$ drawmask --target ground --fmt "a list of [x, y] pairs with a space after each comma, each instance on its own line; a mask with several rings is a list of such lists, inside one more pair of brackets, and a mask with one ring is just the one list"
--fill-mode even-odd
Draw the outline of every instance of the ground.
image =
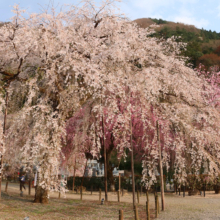
[[[33, 188], [29, 197], [27, 188], [24, 192], [24, 197], [20, 197], [18, 184], [9, 183], [7, 193], [4, 192], [5, 187], [3, 182], [2, 191], [2, 201], [0, 201], [0, 220], [22, 220], [29, 215], [30, 220], [74, 220], [102, 220], [118, 219], [120, 209], [124, 210], [124, 220], [133, 220], [134, 216], [132, 208], [132, 198], [131, 193], [124, 195], [121, 199], [121, 203], [117, 203], [117, 197], [116, 193], [109, 193], [109, 201], [102, 206], [98, 200], [99, 196], [97, 191], [92, 193], [86, 191], [83, 195], [83, 201], [80, 200], [80, 195], [75, 193], [68, 192], [65, 199], [61, 194], [60, 200], [58, 197], [58, 193], [54, 193], [50, 194], [50, 201], [48, 205], [34, 204], [33, 201], [34, 190]], [[216, 220], [220, 219], [220, 195], [217, 195], [212, 192], [206, 192], [206, 197], [198, 195], [196, 196], [189, 196], [183, 197], [181, 194], [180, 196], [173, 193], [165, 193], [165, 211], [159, 213], [159, 219], [176, 220], [189, 220], [193, 219], [200, 220]], [[140, 220], [146, 219], [145, 209], [146, 199], [145, 195], [140, 196], [140, 203], [138, 206]], [[154, 216], [154, 199], [153, 194], [150, 194], [150, 198], [151, 220]], [[104, 193], [102, 191], [102, 198], [104, 197]]]
[[159, 216], [158, 220], [165, 220], [163, 219], [172, 220], [220, 220], [220, 194], [216, 194], [215, 195], [213, 191], [211, 192], [206, 192], [206, 197], [200, 196], [201, 195], [193, 196], [187, 196], [183, 198], [183, 195], [179, 196], [180, 195], [170, 194], [166, 194], [165, 198], [166, 206], [166, 210], [165, 211], [160, 213]]
[[[31, 196], [28, 195], [28, 189], [24, 190], [23, 197], [20, 197], [19, 190], [19, 184], [9, 183], [8, 188], [8, 193], [4, 192], [5, 187], [5, 183], [3, 183], [2, 188], [2, 201], [0, 201], [0, 220], [22, 220], [26, 217], [28, 217], [32, 220], [87, 220], [113, 220], [119, 218], [119, 210], [123, 210], [125, 220], [134, 220], [134, 213], [132, 209], [132, 202], [125, 202], [131, 198], [131, 194], [125, 195], [122, 199], [123, 201], [119, 203], [117, 201], [116, 193], [109, 193], [109, 202], [107, 202], [102, 206], [99, 201], [99, 196], [98, 192], [93, 192], [92, 196], [90, 192], [86, 192], [83, 196], [83, 201], [80, 200], [80, 194], [69, 192], [65, 195], [66, 199], [62, 194], [60, 200], [58, 194], [59, 193], [50, 193], [50, 199], [49, 204], [45, 205], [37, 204], [33, 203], [34, 189], [31, 190]], [[145, 205], [141, 203], [138, 207], [140, 219], [146, 219]], [[104, 192], [102, 192], [102, 199], [104, 196]]]

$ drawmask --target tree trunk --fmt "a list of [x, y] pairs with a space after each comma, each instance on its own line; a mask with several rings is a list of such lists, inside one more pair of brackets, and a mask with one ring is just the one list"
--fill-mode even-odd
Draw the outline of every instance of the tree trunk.
[[44, 189], [40, 186], [36, 186], [35, 196], [34, 203], [37, 203], [48, 204], [49, 200], [48, 199], [48, 191]]
[[3, 161], [3, 157], [1, 154], [0, 160], [1, 158], [0, 167], [0, 201], [1, 199], [1, 192], [2, 178], [2, 171]]
[[39, 172], [37, 172], [37, 183], [35, 189], [35, 194], [34, 203], [37, 203], [48, 204], [49, 200], [48, 199], [48, 190], [43, 189], [40, 185], [39, 187], [40, 176], [39, 178]]
[[110, 185], [110, 191], [115, 191], [115, 182], [113, 174], [113, 169], [114, 169], [111, 165], [109, 161], [110, 161], [111, 153], [113, 151], [107, 151], [106, 159], [107, 171], [107, 181], [109, 181]]
[[87, 166], [88, 159], [86, 159], [86, 164], [84, 170], [84, 172], [81, 183], [81, 188], [82, 188], [85, 175]]
[[7, 192], [8, 186], [8, 181], [6, 181], [5, 190], [5, 192]]
[[[5, 105], [4, 121], [3, 128], [3, 138], [5, 138], [6, 124], [7, 115], [8, 101], [8, 93], [6, 89]], [[0, 165], [0, 201], [1, 199], [1, 192], [2, 178], [3, 174], [2, 176], [3, 168], [3, 155], [1, 155], [0, 160], [1, 160]]]
[[75, 180], [76, 166], [76, 156], [75, 159], [75, 164], [74, 169], [73, 182], [72, 189], [74, 193], [75, 184]]

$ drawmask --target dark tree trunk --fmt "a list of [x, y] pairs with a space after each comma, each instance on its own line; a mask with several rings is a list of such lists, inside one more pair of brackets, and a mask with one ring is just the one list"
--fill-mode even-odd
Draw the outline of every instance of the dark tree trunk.
[[37, 203], [48, 204], [49, 200], [48, 199], [48, 191], [44, 189], [40, 186], [36, 186], [35, 196], [34, 203]]
[[73, 182], [72, 189], [74, 193], [75, 183], [75, 167], [74, 169]]
[[[4, 119], [3, 130], [3, 137], [5, 140], [6, 125], [7, 114], [8, 102], [8, 91], [6, 90], [5, 105]], [[1, 192], [2, 180], [3, 164], [3, 155], [1, 155], [0, 160], [0, 167], [1, 171], [0, 176], [0, 201], [1, 199]]]
[[[107, 169], [107, 181], [110, 182], [110, 185], [114, 185], [115, 187], [115, 183], [112, 171], [113, 171], [114, 167], [113, 168], [110, 162], [109, 163], [111, 156], [111, 154], [114, 149], [114, 145], [113, 141], [114, 142], [113, 138], [114, 138], [112, 134], [111, 139], [111, 143], [106, 150], [106, 163], [107, 167], [106, 165]], [[100, 140], [101, 146], [103, 153], [103, 157], [101, 161], [103, 164], [104, 160], [103, 162], [104, 154], [104, 144], [103, 140]]]
[[83, 185], [83, 183], [86, 171], [87, 165], [88, 158], [86, 161], [85, 169], [84, 167], [84, 172], [81, 183], [81, 188]]
[[115, 183], [113, 173], [113, 169], [114, 169], [109, 162], [111, 154], [112, 153], [108, 154], [107, 155], [107, 174], [108, 180], [110, 184], [110, 189], [111, 191], [115, 191]]

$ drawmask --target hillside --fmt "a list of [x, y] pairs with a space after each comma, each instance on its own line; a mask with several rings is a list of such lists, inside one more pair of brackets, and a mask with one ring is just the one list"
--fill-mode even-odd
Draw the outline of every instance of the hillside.
[[150, 26], [148, 25], [156, 24], [161, 26], [156, 30], [160, 30], [164, 28], [165, 27], [169, 28], [171, 30], [175, 31], [177, 27], [181, 29], [183, 28], [190, 32], [192, 32], [198, 34], [200, 31], [200, 29], [198, 29], [193, 25], [188, 25], [181, 23], [177, 23], [160, 19], [147, 18], [143, 18], [134, 20], [140, 27], [145, 28]]
[[187, 25], [182, 23], [178, 23], [167, 21], [160, 19], [144, 18], [134, 20], [141, 28], [146, 28], [153, 24], [157, 24], [160, 26], [154, 30], [156, 30], [156, 32], [153, 36], [158, 38], [162, 37], [166, 39], [172, 36], [181, 36], [181, 41], [188, 43], [187, 50], [182, 54], [188, 57], [195, 68], [199, 63], [202, 63], [208, 68], [213, 65], [220, 65], [219, 46], [220, 48], [220, 33], [213, 31], [201, 29], [196, 28], [194, 25]]

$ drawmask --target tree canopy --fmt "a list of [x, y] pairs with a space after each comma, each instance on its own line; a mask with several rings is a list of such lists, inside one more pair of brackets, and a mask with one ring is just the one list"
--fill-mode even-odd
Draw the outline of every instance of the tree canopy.
[[[9, 97], [9, 106], [16, 101], [15, 95], [21, 87], [27, 96], [16, 112], [9, 114], [10, 124], [7, 128], [3, 145], [5, 150], [5, 160], [9, 160], [11, 155], [18, 155], [20, 162], [30, 169], [37, 166], [40, 177], [40, 186], [45, 190], [59, 190], [61, 185], [58, 176], [61, 166], [66, 164], [70, 154], [75, 157], [81, 151], [85, 151], [95, 157], [99, 158], [101, 146], [106, 142], [108, 146], [112, 144], [118, 150], [118, 158], [125, 157], [127, 150], [132, 151], [131, 144], [143, 151], [143, 183], [148, 187], [156, 181], [155, 170], [159, 161], [159, 155], [157, 122], [159, 125], [162, 150], [162, 162], [164, 167], [169, 168], [171, 155], [175, 156], [175, 178], [181, 183], [185, 183], [187, 173], [195, 173], [199, 171], [204, 161], [208, 161], [210, 174], [214, 175], [219, 172], [220, 139], [219, 132], [219, 112], [209, 101], [213, 88], [203, 77], [199, 77], [196, 71], [185, 65], [186, 59], [181, 54], [185, 44], [177, 41], [175, 37], [160, 39], [151, 36], [154, 31], [152, 27], [143, 29], [121, 15], [114, 5], [115, 1], [103, 1], [100, 6], [96, 6], [93, 1], [85, 0], [81, 6], [72, 5], [57, 14], [53, 8], [40, 14], [31, 14], [28, 18], [24, 18], [18, 6], [14, 6], [15, 16], [11, 22], [0, 28], [0, 71], [2, 82], [8, 84], [1, 87], [3, 99], [6, 90]], [[4, 111], [6, 102], [2, 101], [1, 105]]]

